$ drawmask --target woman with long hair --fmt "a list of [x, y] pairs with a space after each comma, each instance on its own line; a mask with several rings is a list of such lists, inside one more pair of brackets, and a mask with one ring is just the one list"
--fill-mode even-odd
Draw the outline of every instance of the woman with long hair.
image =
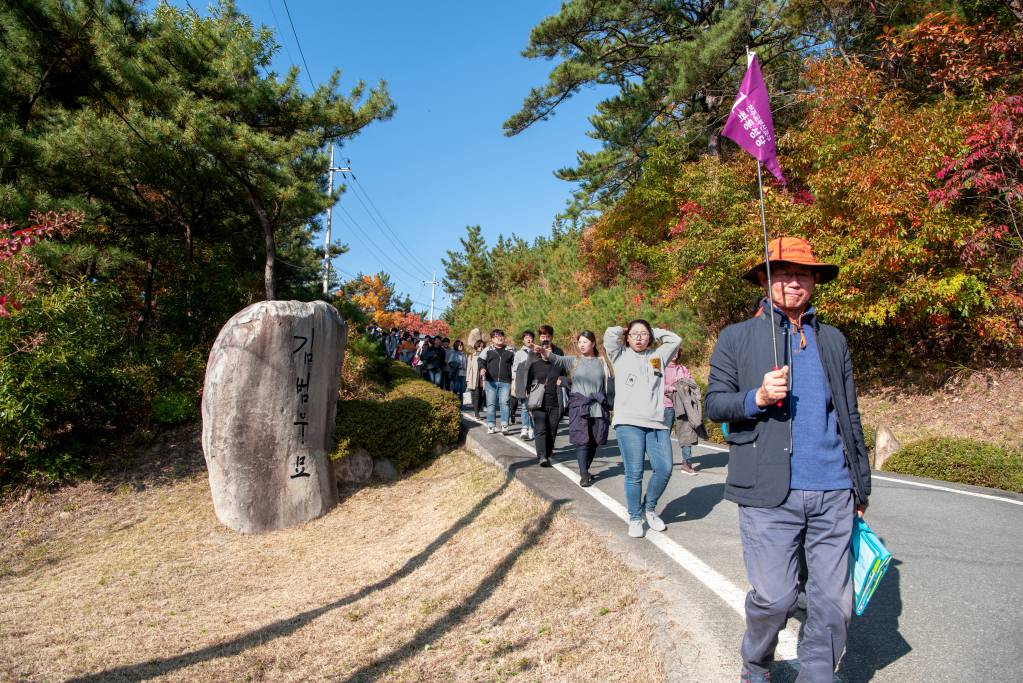
[[[646, 320], [638, 319], [629, 322], [625, 327], [611, 326], [604, 332], [604, 346], [614, 368], [615, 399], [612, 426], [615, 430], [625, 469], [625, 493], [629, 517], [628, 533], [632, 537], [642, 537], [644, 516], [651, 529], [662, 531], [667, 527], [656, 512], [657, 503], [671, 476], [672, 452], [669, 430], [664, 421], [664, 369], [675, 356], [682, 339], [673, 332], [651, 326]], [[645, 456], [649, 458], [653, 472], [644, 498], [641, 493]]]
[[[606, 443], [609, 429], [610, 398], [613, 394], [610, 368], [598, 352], [595, 334], [586, 329], [576, 337], [577, 356], [560, 356], [549, 346], [535, 346], [537, 371], [530, 368], [531, 385], [535, 390], [541, 377], [545, 382], [545, 404], [543, 409], [534, 412], [534, 417], [545, 421], [536, 439], [537, 455], [541, 465], [546, 465], [553, 446], [554, 426], [560, 413], [554, 413], [555, 407], [568, 410], [570, 443], [575, 446], [581, 487], [592, 486], [593, 479], [589, 472], [598, 447]], [[567, 389], [567, 405], [563, 406], [556, 400], [562, 396], [557, 386], [562, 379]], [[552, 381], [557, 397], [548, 397], [546, 389]], [[541, 444], [541, 431], [545, 440]], [[558, 377], [567, 374], [565, 378]]]

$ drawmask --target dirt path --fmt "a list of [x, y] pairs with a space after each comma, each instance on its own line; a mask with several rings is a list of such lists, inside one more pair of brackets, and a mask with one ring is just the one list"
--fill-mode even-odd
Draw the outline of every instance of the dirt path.
[[455, 452], [397, 483], [354, 491], [332, 513], [301, 528], [259, 536], [240, 536], [221, 527], [213, 516], [204, 474], [194, 468], [179, 477], [107, 487], [90, 484], [7, 506], [0, 513], [0, 633], [0, 680], [360, 680], [556, 680], [663, 681], [663, 662], [651, 644], [652, 631], [631, 588], [638, 578], [581, 526], [492, 467], [463, 452]]

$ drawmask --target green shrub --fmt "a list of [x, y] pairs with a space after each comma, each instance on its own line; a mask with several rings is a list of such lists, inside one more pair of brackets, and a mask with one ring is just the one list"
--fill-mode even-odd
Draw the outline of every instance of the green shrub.
[[23, 310], [10, 318], [0, 318], [0, 434], [0, 484], [24, 478], [53, 482], [75, 475], [84, 469], [83, 437], [108, 431], [115, 422], [131, 423], [132, 392], [118, 372], [124, 345], [116, 304], [120, 296], [114, 288], [84, 282], [63, 286], [28, 300]]
[[150, 404], [153, 420], [159, 423], [167, 425], [177, 425], [197, 417], [197, 406], [193, 396], [185, 392], [174, 390], [168, 390], [156, 394]]
[[332, 457], [338, 460], [355, 449], [362, 448], [375, 457], [387, 457], [401, 471], [420, 464], [432, 457], [437, 446], [444, 446], [456, 443], [460, 437], [461, 417], [458, 398], [450, 392], [446, 392], [423, 380], [410, 368], [402, 363], [394, 362], [390, 366], [391, 382], [389, 390], [380, 398], [364, 398], [339, 401], [335, 434], [336, 447]]
[[884, 470], [972, 485], [982, 486], [1023, 493], [1023, 451], [1005, 449], [994, 445], [963, 438], [933, 437], [908, 444], [893, 455], [885, 464]]

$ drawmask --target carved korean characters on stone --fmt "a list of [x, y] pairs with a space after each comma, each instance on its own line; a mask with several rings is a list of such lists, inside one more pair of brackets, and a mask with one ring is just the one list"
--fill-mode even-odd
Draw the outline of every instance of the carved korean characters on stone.
[[338, 498], [330, 456], [335, 420], [341, 366], [346, 339], [346, 325], [334, 308], [324, 302], [271, 301], [253, 304], [232, 317], [217, 336], [207, 366], [202, 408], [203, 420], [203, 445], [216, 515], [223, 524], [239, 532], [254, 533], [289, 527], [319, 517], [336, 505]]

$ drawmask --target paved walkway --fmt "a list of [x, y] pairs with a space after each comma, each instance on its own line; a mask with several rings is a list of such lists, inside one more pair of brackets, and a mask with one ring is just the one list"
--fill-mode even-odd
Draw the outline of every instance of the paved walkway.
[[[838, 671], [841, 681], [1023, 681], [1019, 663], [1023, 652], [1023, 581], [1023, 496], [877, 472], [867, 518], [894, 555], [893, 563], [863, 617], [853, 617], [847, 653]], [[698, 476], [686, 476], [676, 469], [659, 507], [668, 530], [659, 534], [648, 530], [645, 539], [628, 539], [622, 485], [623, 470], [614, 438], [599, 453], [591, 471], [598, 481], [589, 489], [579, 488], [573, 449], [567, 441], [567, 420], [557, 438], [554, 469], [534, 465], [516, 468], [516, 475], [544, 497], [572, 499], [575, 513], [607, 538], [613, 550], [664, 577], [668, 619], [683, 630], [683, 650], [668, 655], [679, 665], [670, 668], [673, 680], [737, 681], [739, 640], [742, 632], [742, 601], [748, 587], [742, 562], [736, 506], [722, 499], [728, 454], [718, 446], [702, 445], [694, 449]], [[475, 451], [503, 465], [536, 462], [532, 444], [513, 436], [490, 435], [468, 412], [469, 442]], [[778, 659], [793, 660], [800, 623], [794, 619], [782, 634]], [[779, 664], [774, 672], [777, 682], [795, 677], [791, 667]]]

